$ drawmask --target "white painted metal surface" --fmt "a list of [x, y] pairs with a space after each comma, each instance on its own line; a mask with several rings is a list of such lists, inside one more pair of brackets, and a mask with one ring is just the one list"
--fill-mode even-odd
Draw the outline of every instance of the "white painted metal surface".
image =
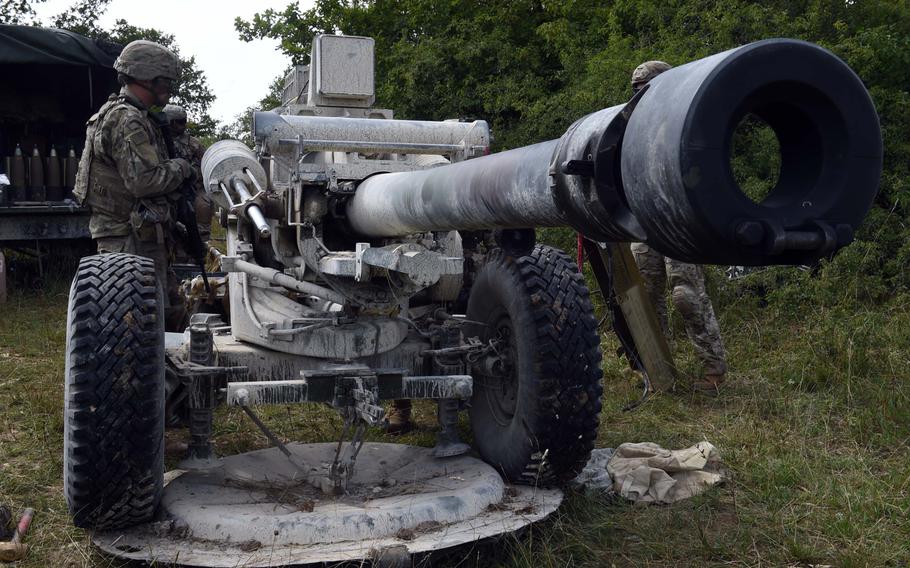
[[369, 107], [374, 103], [374, 38], [367, 37], [320, 34], [314, 38], [313, 46], [309, 101], [315, 105]]
[[[121, 531], [94, 534], [93, 541], [101, 549], [120, 558], [195, 566], [276, 566], [369, 559], [386, 548], [405, 547], [412, 554], [443, 549], [518, 530], [553, 513], [563, 499], [560, 490], [507, 486], [491, 466], [468, 456], [440, 459], [431, 458], [429, 449], [395, 444], [368, 443], [364, 445], [347, 495], [337, 497], [327, 496], [307, 483], [299, 481], [301, 474], [274, 448], [222, 459], [222, 467], [210, 472], [171, 473], [162, 504], [166, 520]], [[288, 446], [298, 460], [318, 470], [331, 459], [335, 444], [293, 444]]]

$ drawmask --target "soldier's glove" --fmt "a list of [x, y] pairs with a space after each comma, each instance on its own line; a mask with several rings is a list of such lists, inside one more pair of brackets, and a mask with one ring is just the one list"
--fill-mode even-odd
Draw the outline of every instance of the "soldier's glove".
[[196, 174], [195, 169], [188, 160], [181, 158], [174, 158], [173, 160], [179, 167], [182, 175], [184, 179], [188, 179], [192, 182], [195, 181]]
[[187, 227], [181, 222], [176, 222], [175, 225], [176, 232], [178, 233], [181, 238], [186, 239], [188, 235]]

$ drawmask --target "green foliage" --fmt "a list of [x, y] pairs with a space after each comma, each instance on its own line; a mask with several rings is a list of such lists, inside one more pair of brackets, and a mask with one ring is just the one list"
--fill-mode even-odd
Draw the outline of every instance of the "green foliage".
[[247, 107], [241, 114], [237, 115], [231, 123], [219, 125], [218, 129], [205, 136], [201, 139], [204, 145], [208, 146], [218, 140], [231, 139], [239, 140], [251, 147], [255, 145], [252, 136], [252, 115], [254, 111], [263, 110], [270, 110], [281, 105], [281, 93], [283, 85], [283, 76], [274, 80], [269, 87], [267, 95], [254, 106]]
[[34, 7], [37, 4], [44, 2], [46, 0], [0, 0], [0, 24], [23, 25], [40, 25]]
[[207, 112], [216, 98], [209, 88], [203, 71], [197, 67], [195, 57], [183, 58], [180, 54], [180, 50], [173, 35], [153, 28], [143, 28], [132, 25], [122, 19], [118, 19], [110, 31], [98, 31], [93, 35], [124, 45], [136, 40], [143, 39], [162, 44], [176, 53], [181, 61], [181, 74], [176, 87], [176, 94], [171, 98], [173, 103], [184, 107], [189, 117], [188, 128], [193, 136], [205, 136], [215, 132], [218, 123]]
[[[497, 4], [472, 0], [317, 0], [311, 9], [303, 10], [295, 2], [283, 10], [267, 10], [246, 21], [238, 18], [235, 25], [242, 39], [270, 38], [279, 40], [281, 50], [298, 62], [306, 62], [314, 33], [366, 35], [376, 38], [377, 104], [394, 109], [400, 118], [435, 119], [458, 117], [486, 119], [492, 125], [496, 149], [504, 149], [559, 136], [572, 121], [585, 114], [628, 99], [630, 73], [639, 62], [657, 58], [676, 65], [752, 41], [772, 37], [792, 37], [819, 43], [844, 59], [865, 82], [880, 114], [885, 148], [884, 171], [876, 205], [859, 233], [858, 249], [830, 270], [867, 270], [877, 278], [860, 294], [872, 298], [910, 286], [905, 268], [909, 259], [910, 141], [905, 133], [910, 129], [910, 0], [865, 0], [857, 3], [840, 0], [724, 0], [669, 0], [661, 3], [639, 0], [545, 2], [526, 0]], [[738, 134], [731, 164], [743, 191], [758, 201], [775, 185], [779, 168], [776, 139], [770, 129], [748, 120]], [[567, 239], [551, 231], [542, 238]]]
[[[105, 12], [111, 0], [76, 0], [68, 9], [53, 17], [46, 23], [39, 20], [33, 7], [46, 0], [0, 0], [0, 23], [42, 25], [68, 30], [89, 37], [125, 45], [134, 40], [143, 39], [157, 42], [168, 47], [180, 56], [180, 51], [173, 35], [153, 28], [139, 28], [122, 19], [116, 21], [113, 28], [108, 31], [98, 26], [98, 21]], [[181, 58], [181, 73], [172, 102], [183, 106], [187, 111], [189, 118], [188, 128], [193, 135], [202, 137], [214, 135], [218, 123], [208, 112], [216, 97], [208, 86], [204, 72], [196, 65], [195, 57]]]
[[80, 34], [92, 37], [105, 37], [105, 32], [98, 25], [98, 21], [107, 8], [111, 0], [78, 0], [67, 10], [55, 16], [52, 21], [52, 27], [73, 31]]
[[750, 114], [743, 119], [734, 132], [732, 144], [731, 166], [735, 179], [743, 193], [756, 203], [761, 203], [776, 185], [779, 179], [781, 159], [779, 142], [772, 128], [758, 117]]

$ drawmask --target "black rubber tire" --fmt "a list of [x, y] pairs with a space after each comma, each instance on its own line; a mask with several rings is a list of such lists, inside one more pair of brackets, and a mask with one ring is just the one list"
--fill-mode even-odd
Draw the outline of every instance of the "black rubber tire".
[[71, 287], [68, 308], [65, 385], [64, 450], [64, 489], [70, 513], [76, 526], [103, 530], [123, 528], [150, 520], [160, 500], [163, 488], [164, 454], [164, 329], [163, 292], [156, 278], [153, 260], [141, 257], [119, 253], [89, 256], [81, 260]]
[[487, 325], [469, 327], [468, 334], [478, 336], [484, 341], [497, 337], [508, 337], [510, 363], [504, 377], [486, 376], [474, 369], [474, 392], [469, 413], [476, 448], [483, 459], [498, 469], [508, 481], [527, 484], [558, 485], [573, 479], [588, 461], [597, 436], [602, 393], [599, 338], [589, 292], [574, 261], [559, 249], [537, 244], [529, 255], [518, 258], [500, 254], [492, 257], [477, 274], [468, 304], [467, 318]]

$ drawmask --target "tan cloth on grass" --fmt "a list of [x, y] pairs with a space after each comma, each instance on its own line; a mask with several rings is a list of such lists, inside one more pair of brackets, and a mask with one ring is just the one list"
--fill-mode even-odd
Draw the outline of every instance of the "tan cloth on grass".
[[613, 481], [613, 491], [632, 502], [668, 504], [697, 495], [707, 488], [723, 481], [725, 477], [718, 451], [711, 443], [704, 441], [683, 450], [667, 450], [653, 443], [625, 443], [616, 448], [606, 467]]

